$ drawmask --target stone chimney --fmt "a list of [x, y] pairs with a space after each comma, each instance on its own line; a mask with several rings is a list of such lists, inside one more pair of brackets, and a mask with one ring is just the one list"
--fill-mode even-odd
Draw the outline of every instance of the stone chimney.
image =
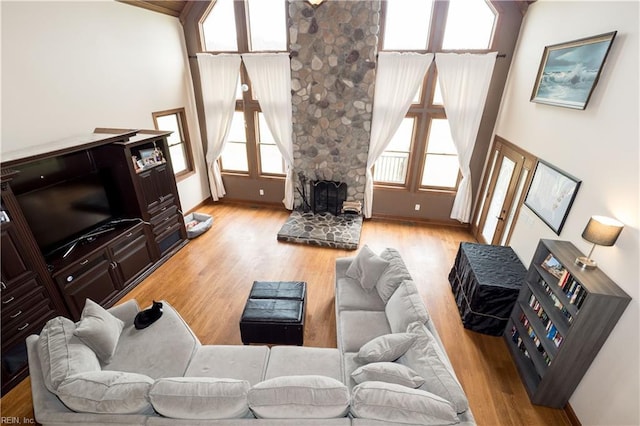
[[[332, 180], [346, 183], [348, 188], [347, 201], [364, 200], [365, 174], [371, 127], [378, 35], [380, 27], [380, 0], [337, 1], [329, 0], [315, 7], [303, 0], [290, 0], [288, 6], [292, 80], [294, 172], [296, 187], [300, 188], [299, 173], [305, 176], [307, 181], [320, 180]], [[302, 198], [296, 190], [296, 207], [302, 206]]]

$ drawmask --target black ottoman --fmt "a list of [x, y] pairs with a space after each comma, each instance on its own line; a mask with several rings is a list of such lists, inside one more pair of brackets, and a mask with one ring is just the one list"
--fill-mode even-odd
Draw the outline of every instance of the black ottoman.
[[240, 330], [242, 342], [246, 344], [255, 343], [278, 344], [303, 345], [306, 292], [306, 282], [255, 282], [254, 283], [240, 320]]

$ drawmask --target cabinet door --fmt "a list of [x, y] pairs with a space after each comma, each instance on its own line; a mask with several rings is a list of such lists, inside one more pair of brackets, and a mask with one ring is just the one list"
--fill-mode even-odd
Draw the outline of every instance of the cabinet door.
[[170, 170], [167, 166], [167, 163], [159, 166], [154, 169], [158, 195], [161, 202], [173, 196], [174, 192], [174, 185], [175, 179]]
[[125, 287], [134, 279], [153, 265], [153, 256], [151, 247], [149, 241], [141, 224], [139, 227], [130, 231], [109, 246], [121, 281], [121, 288]]
[[84, 260], [56, 275], [55, 279], [62, 293], [74, 319], [79, 319], [85, 304], [85, 300], [88, 298], [99, 304], [103, 305], [117, 294], [119, 290], [119, 286], [117, 277], [114, 273], [115, 266], [110, 260], [105, 249], [105, 251]]
[[137, 176], [139, 177], [142, 189], [142, 194], [146, 208], [147, 212], [154, 210], [160, 203], [160, 195], [158, 191], [155, 176], [154, 169], [142, 172]]
[[20, 253], [23, 251], [13, 223], [3, 223], [0, 233], [1, 247], [2, 251], [1, 262], [1, 275], [3, 284], [10, 288], [14, 282], [24, 279], [25, 276], [31, 273], [23, 258]]

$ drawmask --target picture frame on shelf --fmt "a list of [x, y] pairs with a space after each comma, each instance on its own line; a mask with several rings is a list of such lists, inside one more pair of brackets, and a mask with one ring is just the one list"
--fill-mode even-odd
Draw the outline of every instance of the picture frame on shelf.
[[581, 180], [576, 178], [545, 161], [538, 159], [533, 177], [525, 198], [524, 204], [558, 235], [560, 234], [581, 184]]
[[601, 74], [606, 59], [610, 50], [617, 31], [607, 33], [558, 44], [545, 46], [530, 101], [537, 103], [584, 110], [588, 103]]

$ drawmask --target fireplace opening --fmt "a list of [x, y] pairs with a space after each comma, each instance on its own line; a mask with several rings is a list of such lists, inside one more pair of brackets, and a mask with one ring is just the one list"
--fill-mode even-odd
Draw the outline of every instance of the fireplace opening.
[[343, 182], [330, 181], [326, 180], [311, 181], [311, 207], [314, 213], [319, 213], [328, 212], [337, 216], [341, 211], [343, 202], [346, 201], [347, 193], [347, 184]]

